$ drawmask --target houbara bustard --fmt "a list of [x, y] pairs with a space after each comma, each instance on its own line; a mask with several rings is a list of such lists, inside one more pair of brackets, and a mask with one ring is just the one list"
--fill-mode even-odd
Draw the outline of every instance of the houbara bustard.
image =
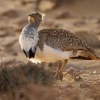
[[58, 62], [59, 64], [59, 65], [56, 72], [55, 76], [58, 76], [62, 81], [63, 76], [62, 71], [68, 60], [69, 59], [73, 58], [77, 58], [93, 60], [98, 60], [100, 59], [95, 53], [91, 46], [85, 41], [77, 37], [72, 33], [66, 30], [62, 29], [43, 29], [39, 31], [38, 32], [38, 28], [42, 20], [43, 20], [44, 14], [37, 12], [31, 12], [28, 17], [29, 24], [26, 25], [23, 29], [20, 35], [19, 40], [21, 47], [21, 48], [25, 54], [28, 59], [35, 63], [48, 62], [46, 63], [54, 62]]

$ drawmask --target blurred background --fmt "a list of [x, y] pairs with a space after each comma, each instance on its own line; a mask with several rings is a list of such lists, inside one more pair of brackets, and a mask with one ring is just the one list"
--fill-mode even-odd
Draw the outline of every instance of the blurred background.
[[21, 50], [19, 44], [18, 39], [22, 29], [28, 22], [27, 23], [27, 18], [29, 13], [35, 11], [39, 11], [46, 14], [44, 21], [41, 24], [39, 28], [39, 30], [45, 28], [61, 28], [66, 29], [72, 32], [78, 36], [84, 39], [90, 43], [98, 52], [96, 53], [100, 54], [100, 52], [96, 49], [100, 47], [100, 11], [99, 13], [100, 7], [100, 1], [98, 0], [6, 0], [0, 0], [0, 59], [9, 58], [9, 59], [13, 57], [19, 60], [23, 61], [27, 61], [27, 60]]
[[[72, 32], [79, 37], [85, 40], [93, 47], [96, 52], [96, 53], [100, 58], [100, 0], [0, 0], [0, 60], [0, 64], [3, 62], [7, 64], [8, 64], [8, 62], [12, 63], [16, 60], [26, 63], [29, 61], [27, 59], [21, 50], [18, 39], [23, 27], [27, 24], [28, 24], [27, 18], [29, 13], [34, 11], [38, 11], [46, 14], [46, 15], [38, 30], [46, 28], [60, 28], [68, 30]], [[24, 100], [51, 100], [51, 99], [53, 92], [57, 93], [53, 95], [53, 99], [52, 100], [58, 100], [57, 98], [59, 97], [59, 100], [96, 100], [100, 100], [100, 61], [93, 61], [73, 60], [75, 61], [69, 60], [68, 64], [68, 68], [70, 68], [71, 67], [75, 69], [70, 69], [68, 73], [74, 74], [78, 72], [79, 75], [82, 72], [82, 77], [84, 80], [76, 82], [77, 81], [73, 82], [72, 79], [67, 80], [69, 76], [65, 77], [63, 82], [59, 81], [60, 82], [56, 81], [56, 82], [57, 83], [52, 85], [56, 88], [56, 91], [60, 91], [61, 96], [56, 92], [49, 88], [48, 88], [33, 86], [32, 85], [33, 89], [31, 89], [31, 85], [27, 86], [26, 88], [22, 87], [20, 93], [18, 89], [16, 94], [16, 92], [15, 91], [15, 95], [17, 95], [17, 99], [15, 100], [22, 100], [22, 99], [18, 99], [18, 94], [19, 96], [21, 92], [23, 93], [31, 99], [23, 99]], [[26, 80], [30, 83], [29, 79], [30, 75], [31, 72], [27, 68], [28, 65], [24, 65], [26, 66], [24, 71], [28, 73], [29, 76]], [[6, 87], [5, 79], [4, 81], [2, 77], [0, 77], [0, 90], [2, 86], [2, 82], [5, 83], [4, 87], [5, 85]], [[7, 75], [8, 79], [10, 79], [11, 83], [14, 82], [14, 78], [8, 78], [10, 71]], [[43, 99], [42, 99], [38, 96], [42, 97], [42, 94], [37, 95], [38, 91], [40, 93], [42, 92], [44, 96]], [[26, 91], [25, 93], [23, 92], [27, 90], [31, 93], [27, 95]], [[80, 90], [81, 92], [81, 98], [76, 94], [80, 94]], [[33, 94], [35, 95], [35, 99], [32, 99], [33, 98]], [[39, 84], [41, 79], [39, 75]], [[47, 77], [46, 78], [51, 75], [45, 75]], [[21, 72], [19, 71], [18, 70], [17, 74]], [[23, 78], [18, 78], [18, 80], [20, 79], [21, 80]], [[47, 92], [49, 93], [45, 95], [46, 91]], [[8, 100], [7, 98], [5, 99], [1, 99], [4, 100]], [[8, 99], [10, 100], [14, 100], [15, 99]], [[66, 69], [66, 67], [64, 71], [68, 70]], [[46, 97], [47, 95], [47, 99], [44, 99]], [[28, 72], [26, 71], [25, 70], [28, 70]], [[7, 76], [2, 75], [5, 77]], [[15, 72], [14, 75], [16, 74]], [[24, 76], [25, 77], [28, 75]], [[12, 86], [10, 83], [9, 84]], [[12, 97], [12, 92], [11, 95]]]

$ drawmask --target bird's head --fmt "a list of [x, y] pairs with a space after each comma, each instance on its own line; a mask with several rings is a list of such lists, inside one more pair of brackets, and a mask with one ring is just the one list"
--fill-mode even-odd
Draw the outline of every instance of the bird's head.
[[43, 13], [44, 14], [37, 12], [31, 12], [28, 17], [28, 19], [29, 23], [33, 23], [40, 24], [41, 22], [44, 18], [45, 14]]

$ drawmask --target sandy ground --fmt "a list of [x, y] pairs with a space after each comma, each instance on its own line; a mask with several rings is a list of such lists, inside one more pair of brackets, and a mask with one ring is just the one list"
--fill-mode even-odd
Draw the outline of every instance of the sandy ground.
[[[43, 2], [39, 4], [40, 10], [41, 12], [45, 12], [46, 14], [45, 20], [40, 24], [39, 30], [45, 28], [61, 28], [66, 29], [72, 32], [81, 38], [82, 38], [89, 42], [91, 46], [95, 49], [96, 53], [100, 56], [100, 12], [99, 14], [100, 5], [99, 7], [100, 1], [98, 0], [75, 0], [68, 2], [63, 1], [62, 3], [60, 0], [60, 4], [58, 5], [53, 2], [51, 2], [52, 0], [47, 2], [45, 1], [41, 1]], [[22, 29], [27, 23], [27, 17], [30, 12], [35, 11], [36, 7], [37, 7], [36, 4], [35, 0], [0, 0], [0, 56], [1, 62], [13, 61], [13, 59], [27, 63], [28, 61], [21, 50], [18, 42], [18, 38], [20, 33]], [[64, 75], [67, 71], [68, 74], [65, 75], [63, 81], [58, 80], [54, 83], [52, 87], [58, 89], [56, 90], [60, 92], [59, 100], [100, 100], [100, 61], [73, 60], [69, 60], [68, 64], [64, 70], [63, 69]], [[81, 77], [82, 78], [78, 80], [74, 80], [73, 75], [75, 74], [79, 74], [77, 75]], [[47, 7], [46, 8], [45, 3], [47, 3]], [[34, 100], [36, 99], [28, 99], [30, 100]], [[54, 70], [57, 67], [55, 66]], [[38, 99], [36, 100], [41, 100], [42, 99]], [[53, 67], [49, 67], [52, 68], [53, 70]], [[22, 99], [25, 100], [27, 99]], [[46, 100], [48, 99], [43, 99]]]

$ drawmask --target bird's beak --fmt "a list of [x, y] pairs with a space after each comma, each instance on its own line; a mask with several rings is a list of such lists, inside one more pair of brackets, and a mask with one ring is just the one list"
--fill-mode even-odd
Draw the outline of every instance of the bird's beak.
[[31, 17], [33, 15], [30, 14], [27, 16]]

